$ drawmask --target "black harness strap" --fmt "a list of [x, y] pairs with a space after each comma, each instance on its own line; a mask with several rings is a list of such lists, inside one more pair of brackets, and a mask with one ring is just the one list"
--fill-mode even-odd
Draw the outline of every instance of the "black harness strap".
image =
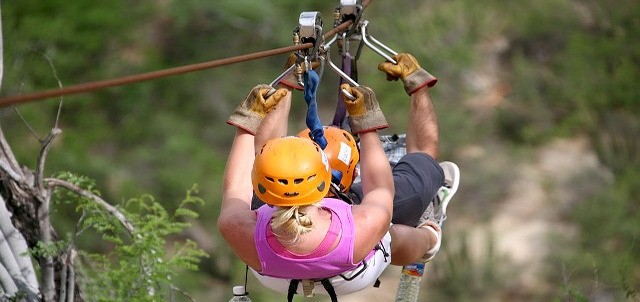
[[335, 184], [332, 183], [332, 184], [329, 191], [336, 197], [349, 204], [353, 204], [353, 202], [351, 198], [346, 194], [338, 189]]
[[[320, 281], [324, 288], [327, 293], [331, 299], [331, 302], [338, 302], [337, 296], [329, 278], [325, 278], [320, 280]], [[297, 288], [301, 280], [297, 279], [292, 279], [290, 282], [288, 290], [287, 299], [288, 302], [292, 302], [293, 300], [294, 295], [296, 294]]]
[[321, 283], [330, 297], [331, 298], [331, 302], [338, 302], [336, 293], [329, 279], [327, 278], [320, 280]]
[[293, 298], [296, 293], [297, 288], [300, 281], [301, 280], [294, 279], [292, 280], [291, 280], [289, 285], [287, 299], [288, 302], [292, 302], [293, 300]]

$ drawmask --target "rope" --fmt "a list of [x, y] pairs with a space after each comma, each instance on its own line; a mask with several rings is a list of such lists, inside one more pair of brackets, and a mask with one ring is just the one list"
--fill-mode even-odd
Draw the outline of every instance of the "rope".
[[[44, 99], [92, 91], [105, 88], [130, 84], [144, 81], [196, 71], [253, 60], [310, 48], [314, 46], [312, 43], [303, 43], [305, 44], [296, 45], [247, 54], [228, 58], [182, 66], [173, 68], [140, 74], [121, 77], [112, 79], [85, 83], [58, 89], [47, 90], [30, 94], [6, 97], [0, 99], [0, 108], [34, 101]], [[348, 20], [326, 33], [323, 38], [327, 39], [339, 32], [344, 30], [352, 24], [353, 20]], [[363, 6], [366, 8], [372, 0], [365, 0]]]

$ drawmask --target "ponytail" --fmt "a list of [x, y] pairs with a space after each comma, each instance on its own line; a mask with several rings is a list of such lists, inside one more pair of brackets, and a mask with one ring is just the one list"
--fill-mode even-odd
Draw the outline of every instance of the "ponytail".
[[310, 232], [313, 228], [313, 223], [309, 217], [305, 213], [301, 213], [300, 210], [301, 206], [292, 206], [290, 207], [278, 207], [276, 211], [273, 213], [270, 224], [272, 229], [277, 229], [282, 228], [287, 235], [293, 235], [292, 243], [296, 242], [299, 238], [299, 236]]

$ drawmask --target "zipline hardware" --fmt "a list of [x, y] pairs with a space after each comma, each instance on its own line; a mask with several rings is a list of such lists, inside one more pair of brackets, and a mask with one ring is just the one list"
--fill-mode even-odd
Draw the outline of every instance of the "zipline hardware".
[[[57, 89], [53, 89], [22, 95], [11, 96], [0, 98], [0, 108], [20, 104], [62, 96], [82, 93], [112, 87], [147, 81], [159, 78], [208, 69], [277, 55], [289, 53], [302, 49], [313, 47], [312, 43], [306, 43], [297, 45], [278, 48], [221, 59], [160, 70], [110, 79], [83, 83]], [[354, 24], [352, 20], [347, 20], [323, 35], [324, 39], [332, 37], [337, 33]], [[363, 8], [366, 8], [372, 0], [364, 0]]]
[[[293, 52], [297, 58], [296, 62], [269, 84], [272, 88], [267, 95], [267, 97], [274, 93], [276, 84], [293, 71], [299, 85], [305, 87], [302, 78], [303, 73], [311, 69], [311, 62], [316, 61], [320, 64], [319, 72], [321, 76], [324, 69], [325, 60], [338, 75], [352, 86], [360, 86], [355, 80], [334, 64], [330, 57], [330, 46], [337, 41], [341, 40], [337, 43], [341, 55], [345, 55], [344, 48], [348, 51], [351, 40], [359, 41], [357, 60], [361, 51], [363, 43], [386, 60], [394, 64], [398, 63], [390, 56], [397, 55], [397, 52], [376, 39], [367, 32], [368, 20], [361, 20], [364, 11], [360, 0], [341, 0], [339, 5], [334, 12], [334, 30], [343, 24], [350, 22], [349, 26], [336, 33], [330, 40], [325, 43], [322, 33], [322, 20], [320, 12], [302, 12], [299, 17], [299, 25], [293, 30], [293, 42], [295, 46], [301, 43], [312, 43], [312, 47]], [[342, 93], [350, 99], [356, 98], [343, 89]]]

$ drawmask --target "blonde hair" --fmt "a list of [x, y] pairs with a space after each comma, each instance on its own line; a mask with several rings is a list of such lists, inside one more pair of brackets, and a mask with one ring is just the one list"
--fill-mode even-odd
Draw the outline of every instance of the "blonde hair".
[[301, 213], [299, 209], [311, 206], [319, 206], [316, 204], [305, 206], [277, 207], [276, 211], [273, 212], [270, 223], [271, 229], [277, 229], [282, 228], [287, 235], [292, 235], [293, 237], [290, 243], [293, 243], [299, 240], [300, 235], [308, 233], [313, 229], [313, 222], [305, 213]]

